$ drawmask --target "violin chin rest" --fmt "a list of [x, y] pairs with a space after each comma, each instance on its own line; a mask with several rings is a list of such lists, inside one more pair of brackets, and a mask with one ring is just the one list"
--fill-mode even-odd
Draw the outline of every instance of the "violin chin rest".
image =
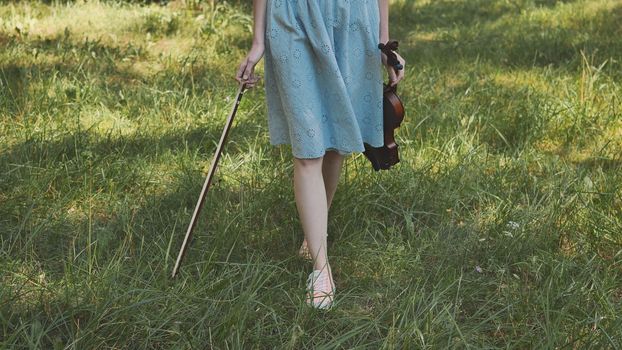
[[379, 147], [373, 147], [364, 142], [365, 151], [363, 153], [372, 164], [373, 169], [376, 171], [383, 170], [387, 170], [391, 168], [395, 164], [399, 163], [398, 146], [396, 143], [392, 143]]

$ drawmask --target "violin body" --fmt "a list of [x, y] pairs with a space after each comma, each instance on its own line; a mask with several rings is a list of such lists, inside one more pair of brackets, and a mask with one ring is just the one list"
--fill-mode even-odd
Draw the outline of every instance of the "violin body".
[[386, 170], [400, 161], [398, 151], [398, 146], [395, 140], [394, 130], [401, 125], [404, 118], [405, 111], [401, 100], [396, 92], [397, 85], [393, 87], [385, 83], [383, 95], [383, 118], [384, 140], [384, 145], [380, 147], [373, 147], [364, 142], [365, 149], [364, 154], [371, 163], [375, 171], [381, 170]]

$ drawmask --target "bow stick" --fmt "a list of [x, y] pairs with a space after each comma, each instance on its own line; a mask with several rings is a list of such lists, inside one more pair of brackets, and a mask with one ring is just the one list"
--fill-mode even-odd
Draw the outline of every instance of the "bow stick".
[[218, 161], [219, 161], [223, 146], [232, 124], [233, 119], [235, 115], [245, 89], [247, 83], [241, 82], [237, 94], [236, 99], [231, 112], [227, 120], [213, 159], [212, 163], [205, 181], [196, 206], [189, 225], [181, 247], [172, 273], [172, 278], [175, 277], [181, 264], [183, 258], [187, 249], [200, 212], [203, 206], [205, 198], [213, 177]]

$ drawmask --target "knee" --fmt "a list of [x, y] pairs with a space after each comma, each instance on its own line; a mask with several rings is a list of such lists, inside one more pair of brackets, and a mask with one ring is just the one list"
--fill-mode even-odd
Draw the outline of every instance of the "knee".
[[302, 158], [298, 158], [294, 157], [294, 162], [296, 166], [297, 167], [303, 169], [308, 169], [321, 168], [323, 157], [306, 159]]

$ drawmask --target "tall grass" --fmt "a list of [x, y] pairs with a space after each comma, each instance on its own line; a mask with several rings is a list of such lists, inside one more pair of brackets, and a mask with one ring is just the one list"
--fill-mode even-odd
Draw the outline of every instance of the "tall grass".
[[172, 2], [166, 5], [101, 2], [40, 4], [32, 1], [0, 4], [0, 222], [0, 342], [3, 348], [149, 349], [224, 348], [622, 348], [622, 195], [621, 40], [622, 3], [618, 0], [536, 1], [449, 1], [392, 1], [391, 31], [407, 61], [407, 78], [398, 88], [407, 108], [406, 123], [397, 131], [402, 162], [392, 171], [375, 173], [361, 154], [348, 157], [329, 218], [329, 251], [337, 286], [336, 308], [324, 314], [304, 306], [304, 282], [311, 266], [295, 257], [302, 235], [293, 197], [291, 150], [269, 146], [263, 89], [246, 91], [186, 261], [177, 280], [168, 277], [235, 92], [234, 69], [250, 45], [250, 6], [233, 2]]

